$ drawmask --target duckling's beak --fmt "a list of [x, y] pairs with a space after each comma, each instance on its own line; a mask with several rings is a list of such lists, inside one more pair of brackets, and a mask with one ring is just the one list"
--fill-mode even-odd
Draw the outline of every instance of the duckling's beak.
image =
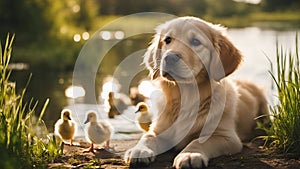
[[71, 120], [71, 119], [69, 115], [65, 116], [69, 119], [67, 120]]
[[88, 117], [84, 123], [85, 124], [89, 122], [89, 118]]
[[134, 112], [137, 113], [140, 111], [138, 110], [136, 111]]

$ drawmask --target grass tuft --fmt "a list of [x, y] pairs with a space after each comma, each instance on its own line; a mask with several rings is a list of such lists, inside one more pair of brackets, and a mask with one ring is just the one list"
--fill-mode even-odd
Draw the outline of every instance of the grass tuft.
[[278, 96], [279, 104], [271, 108], [271, 114], [273, 117], [270, 128], [266, 128], [267, 136], [262, 137], [266, 140], [266, 145], [272, 150], [285, 154], [293, 154], [299, 156], [300, 154], [300, 88], [300, 69], [298, 47], [298, 34], [296, 34], [296, 49], [294, 53], [291, 51], [285, 52], [283, 48], [276, 45], [276, 64], [277, 74], [271, 72], [275, 71], [269, 71], [277, 88], [278, 92]]
[[33, 103], [33, 100], [28, 104], [23, 101], [26, 91], [26, 86], [19, 95], [16, 90], [16, 83], [9, 80], [11, 72], [8, 68], [8, 66], [12, 56], [12, 47], [14, 36], [10, 37], [8, 35], [3, 50], [0, 44], [0, 73], [1, 71], [0, 80], [0, 147], [1, 151], [0, 156], [0, 168], [34, 168], [45, 167], [46, 164], [59, 156], [62, 152], [58, 144], [54, 138], [44, 134], [48, 131], [41, 131], [43, 125], [45, 127], [42, 117], [49, 102], [49, 98], [45, 103], [38, 118], [35, 116], [37, 103]]

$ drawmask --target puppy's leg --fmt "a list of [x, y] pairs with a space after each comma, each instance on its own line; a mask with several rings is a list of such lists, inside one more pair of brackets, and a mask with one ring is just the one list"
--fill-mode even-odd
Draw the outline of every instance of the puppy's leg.
[[237, 135], [232, 133], [228, 136], [226, 136], [212, 135], [209, 139], [202, 143], [200, 138], [198, 139], [193, 140], [190, 144], [188, 144], [186, 148], [182, 150], [182, 152], [177, 155], [173, 163], [173, 167], [178, 168], [176, 169], [187, 168], [202, 168], [207, 166], [208, 164], [209, 159], [222, 155], [228, 154], [232, 154], [240, 152], [242, 149], [242, 144], [240, 140]]
[[124, 159], [126, 163], [130, 163], [130, 166], [147, 166], [152, 162], [153, 162], [157, 153], [157, 140], [155, 134], [151, 134], [147, 133], [141, 138], [136, 146], [126, 151], [124, 158]]

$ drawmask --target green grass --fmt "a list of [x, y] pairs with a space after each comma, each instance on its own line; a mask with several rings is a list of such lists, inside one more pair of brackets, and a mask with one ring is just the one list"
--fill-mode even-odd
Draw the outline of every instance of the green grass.
[[300, 156], [300, 66], [298, 48], [298, 35], [296, 35], [296, 50], [294, 54], [291, 50], [288, 54], [284, 49], [277, 47], [277, 64], [276, 66], [277, 70], [277, 74], [271, 72], [271, 75], [277, 87], [279, 104], [271, 108], [271, 114], [273, 118], [270, 129], [266, 129], [268, 136], [263, 137], [266, 141], [268, 147], [272, 150], [285, 154], [292, 154]]
[[9, 80], [11, 72], [8, 68], [12, 55], [12, 47], [14, 36], [10, 38], [8, 35], [3, 50], [0, 44], [0, 70], [1, 74], [0, 81], [0, 146], [1, 150], [0, 157], [0, 168], [22, 168], [45, 167], [46, 164], [59, 156], [62, 151], [59, 147], [59, 143], [56, 142], [55, 138], [49, 137], [47, 134], [39, 132], [38, 127], [44, 126], [42, 119], [42, 117], [49, 102], [49, 100], [46, 101], [38, 117], [35, 116], [37, 103], [29, 102], [31, 103], [24, 103], [23, 99], [26, 92], [26, 86], [19, 95], [16, 90], [16, 83]]

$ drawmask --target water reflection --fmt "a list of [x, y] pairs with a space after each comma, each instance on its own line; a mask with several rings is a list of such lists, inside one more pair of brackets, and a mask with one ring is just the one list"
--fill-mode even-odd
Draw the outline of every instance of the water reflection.
[[76, 99], [82, 97], [86, 96], [85, 95], [85, 91], [83, 87], [79, 86], [74, 86], [72, 85], [68, 87], [65, 91], [65, 96], [72, 99]]
[[[235, 77], [241, 79], [252, 81], [256, 83], [262, 87], [268, 96], [269, 103], [273, 105], [273, 104], [277, 103], [276, 97], [273, 97], [277, 94], [274, 91], [273, 81], [271, 77], [269, 72], [267, 72], [271, 70], [271, 64], [276, 65], [276, 44], [278, 41], [279, 47], [283, 48], [287, 52], [292, 51], [292, 53], [295, 53], [295, 49], [296, 31], [293, 27], [292, 30], [286, 30], [282, 31], [266, 29], [262, 29], [257, 27], [246, 27], [248, 28], [234, 29], [228, 29], [228, 35], [233, 42], [242, 53], [244, 57], [243, 62], [236, 72], [232, 75]], [[269, 62], [268, 58], [270, 59], [271, 63]]]
[[56, 120], [60, 117], [60, 112], [63, 107], [67, 105], [67, 99], [64, 93], [65, 89], [71, 84], [72, 72], [60, 72], [62, 73], [54, 72], [50, 72], [43, 70], [34, 70], [30, 69], [25, 71], [13, 71], [11, 77], [11, 81], [17, 81], [17, 91], [19, 94], [26, 85], [29, 79], [31, 73], [33, 74], [30, 80], [30, 82], [27, 88], [26, 94], [24, 98], [25, 102], [29, 103], [32, 98], [34, 104], [38, 99], [38, 105], [35, 112], [39, 113], [40, 112], [45, 101], [49, 98], [50, 100], [46, 111], [44, 115], [44, 119], [49, 130], [53, 132], [53, 125]]

